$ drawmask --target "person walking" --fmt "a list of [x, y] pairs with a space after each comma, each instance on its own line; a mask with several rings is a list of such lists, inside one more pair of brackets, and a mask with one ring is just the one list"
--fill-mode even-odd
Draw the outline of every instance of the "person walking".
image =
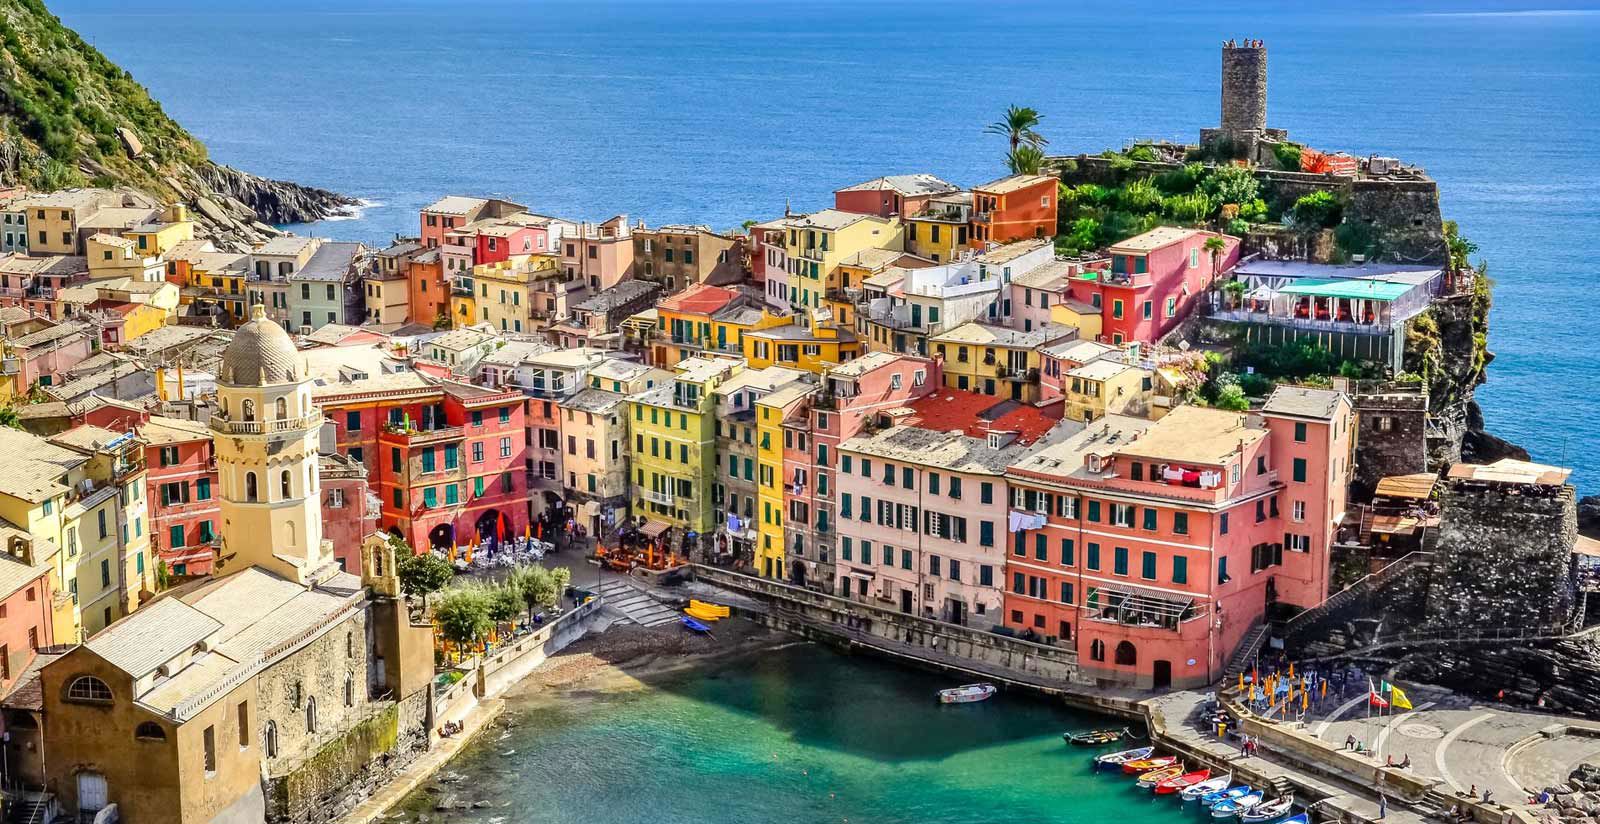
[[1380, 793], [1378, 801], [1378, 820], [1382, 820], [1386, 818], [1387, 805], [1386, 794]]

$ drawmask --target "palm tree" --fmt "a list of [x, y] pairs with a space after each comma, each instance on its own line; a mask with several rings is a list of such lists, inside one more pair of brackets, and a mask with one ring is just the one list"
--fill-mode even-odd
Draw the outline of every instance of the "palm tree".
[[1014, 152], [1024, 144], [1040, 150], [1049, 142], [1035, 130], [1043, 118], [1034, 108], [1011, 105], [1001, 119], [987, 126], [984, 132], [1003, 136], [1008, 139], [1010, 152]]
[[1206, 239], [1203, 245], [1204, 250], [1209, 254], [1211, 262], [1210, 283], [1215, 284], [1218, 274], [1219, 257], [1226, 248], [1226, 243], [1221, 236], [1213, 235]]
[[1026, 174], [1033, 175], [1040, 174], [1045, 161], [1045, 156], [1041, 149], [1030, 145], [1024, 145], [1012, 149], [1007, 158], [1007, 164], [1013, 174]]

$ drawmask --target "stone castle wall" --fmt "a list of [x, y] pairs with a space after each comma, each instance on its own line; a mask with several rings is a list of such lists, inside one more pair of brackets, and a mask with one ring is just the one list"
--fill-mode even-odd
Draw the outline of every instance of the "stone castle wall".
[[1435, 556], [1436, 570], [1427, 600], [1427, 622], [1435, 628], [1533, 628], [1565, 624], [1572, 617], [1575, 601], [1571, 571], [1571, 551], [1577, 532], [1575, 492], [1567, 486], [1548, 496], [1517, 494], [1518, 487], [1458, 482], [1448, 484], [1441, 494], [1442, 524], [1430, 544]]
[[1427, 433], [1426, 423], [1428, 399], [1422, 392], [1404, 393], [1354, 394], [1353, 403], [1357, 414], [1358, 430], [1354, 484], [1369, 495], [1383, 477], [1420, 473], [1428, 470]]
[[1247, 130], [1261, 131], [1267, 129], [1267, 52], [1264, 46], [1236, 46], [1222, 49], [1221, 125], [1222, 131], [1235, 132]]

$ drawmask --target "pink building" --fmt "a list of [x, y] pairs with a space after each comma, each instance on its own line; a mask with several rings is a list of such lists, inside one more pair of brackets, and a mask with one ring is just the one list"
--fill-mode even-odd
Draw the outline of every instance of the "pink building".
[[207, 575], [211, 572], [220, 524], [217, 490], [218, 479], [211, 434], [204, 423], [152, 415], [137, 431], [146, 444], [147, 496], [152, 547], [174, 575], [183, 576]]
[[421, 209], [419, 241], [427, 248], [438, 248], [444, 245], [444, 237], [449, 232], [486, 217], [503, 217], [527, 211], [526, 207], [505, 200], [457, 196], [447, 196]]
[[583, 279], [591, 292], [608, 289], [632, 275], [634, 246], [626, 215], [618, 215], [598, 224], [588, 223], [577, 224], [571, 233], [564, 234], [560, 240], [560, 263], [567, 275]]
[[[10, 695], [40, 649], [54, 646], [52, 605], [53, 597], [52, 576], [60, 549], [50, 541], [30, 535], [27, 531], [0, 520], [0, 540], [4, 540], [4, 548], [0, 548], [0, 581], [4, 582], [0, 594], [0, 653], [0, 692]], [[9, 762], [14, 766], [20, 762], [14, 758]]]
[[361, 543], [366, 536], [378, 531], [380, 510], [369, 491], [366, 467], [361, 463], [341, 454], [326, 452], [319, 456], [319, 486], [321, 491], [324, 538], [332, 542], [335, 556], [342, 569], [353, 574], [361, 574]]
[[930, 174], [918, 173], [885, 176], [843, 188], [835, 191], [835, 210], [886, 217], [909, 217], [923, 211], [934, 197], [959, 192], [959, 187]]
[[1069, 372], [1089, 362], [1121, 351], [1119, 347], [1085, 339], [1076, 338], [1040, 348], [1040, 393], [1042, 403], [1064, 397], [1063, 384], [1064, 376]]
[[936, 393], [885, 413], [894, 426], [847, 440], [839, 446], [839, 547], [837, 567], [838, 594], [858, 600], [883, 602], [905, 613], [966, 625], [988, 626], [1002, 621], [1007, 519], [1006, 466], [1023, 458], [1037, 440], [1059, 422], [1043, 410], [973, 393], [939, 388]]
[[92, 354], [97, 349], [98, 339], [84, 324], [66, 321], [9, 341], [7, 354], [18, 359], [15, 385], [19, 394], [28, 391], [33, 385], [50, 386], [63, 383], [67, 373]]
[[[1235, 266], [1240, 256], [1239, 239], [1197, 229], [1160, 227], [1110, 247], [1111, 264], [1109, 272], [1102, 273], [1095, 281], [1074, 280], [1073, 298], [1099, 307], [1102, 321], [1102, 339], [1112, 343], [1157, 341], [1186, 318], [1215, 280]], [[1214, 253], [1204, 246], [1213, 237], [1223, 240], [1223, 248]]]
[[1004, 625], [1039, 641], [1074, 647], [1084, 672], [1103, 683], [1152, 688], [1195, 686], [1214, 682], [1238, 645], [1276, 603], [1309, 608], [1325, 598], [1332, 515], [1341, 509], [1350, 471], [1352, 407], [1344, 395], [1326, 390], [1288, 388], [1277, 390], [1260, 416], [1185, 405], [1156, 422], [1112, 414], [1012, 464], [1006, 474], [1011, 488]]

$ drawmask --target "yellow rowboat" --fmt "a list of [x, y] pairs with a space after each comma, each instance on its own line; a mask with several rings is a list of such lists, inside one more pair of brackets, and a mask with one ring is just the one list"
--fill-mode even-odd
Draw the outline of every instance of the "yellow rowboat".
[[718, 618], [726, 618], [730, 616], [731, 612], [729, 607], [692, 599], [689, 603], [689, 609], [699, 612]]
[[718, 620], [722, 617], [712, 613], [698, 609], [694, 605], [684, 610], [685, 614], [693, 618], [706, 622], [714, 622]]

